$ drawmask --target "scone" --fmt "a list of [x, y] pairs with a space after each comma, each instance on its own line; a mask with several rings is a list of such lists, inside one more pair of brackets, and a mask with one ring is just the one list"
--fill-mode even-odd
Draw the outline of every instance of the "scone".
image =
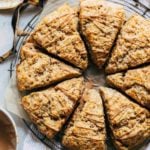
[[62, 82], [62, 83], [57, 85], [55, 88], [57, 90], [59, 90], [66, 94], [68, 97], [74, 100], [77, 99], [78, 95], [79, 95], [83, 94], [80, 92], [83, 91], [82, 88], [83, 82], [83, 78], [79, 77], [81, 78], [77, 78], [69, 79], [69, 85], [68, 82]]
[[98, 67], [102, 67], [107, 59], [110, 51], [112, 47], [118, 33], [125, 19], [125, 14], [124, 10], [122, 6], [105, 1], [101, 0], [81, 0], [80, 5], [80, 14], [79, 16], [81, 29], [82, 33], [86, 40], [92, 56], [92, 58], [94, 62]]
[[[27, 55], [32, 57], [28, 57], [19, 64], [16, 69], [17, 77], [17, 81], [18, 89], [21, 91], [34, 89], [47, 86], [52, 84], [63, 80], [72, 78], [81, 75], [80, 71], [62, 62], [44, 54], [37, 52], [31, 53], [34, 55]], [[29, 54], [31, 54], [30, 52]]]
[[20, 57], [21, 61], [29, 57], [35, 56], [34, 55], [34, 53], [37, 52], [43, 52], [39, 49], [42, 48], [33, 38], [33, 32], [31, 32], [29, 36], [27, 38], [22, 46], [21, 45], [20, 52]]
[[106, 72], [109, 73], [113, 73], [121, 71], [126, 70], [129, 68], [135, 67], [140, 65], [143, 64], [150, 62], [150, 29], [149, 31], [150, 24], [150, 20], [147, 20], [141, 16], [137, 15], [135, 15], [129, 18], [129, 19], [123, 27], [117, 41], [112, 53], [110, 59], [106, 68]]
[[29, 57], [33, 57], [36, 52], [40, 52], [40, 51], [36, 46], [34, 43], [30, 42], [26, 42], [21, 48], [20, 51], [20, 55], [21, 61]]
[[73, 115], [69, 124], [65, 132], [65, 134], [62, 142], [64, 146], [71, 150], [106, 150], [106, 143], [105, 145], [106, 135], [105, 127], [104, 116], [103, 107], [101, 98], [98, 92], [99, 91], [97, 91], [93, 89], [89, 89], [85, 88], [87, 89], [85, 90], [82, 98], [81, 99], [80, 104], [77, 109]]
[[136, 101], [142, 105], [150, 109], [150, 65], [147, 66], [142, 68], [129, 70], [126, 72], [121, 73], [117, 73], [112, 75], [107, 76], [107, 83], [114, 87], [118, 87], [116, 88], [120, 89]]
[[73, 9], [69, 5], [65, 4], [59, 8], [42, 19], [40, 23], [37, 26], [32, 34], [33, 39], [40, 45], [44, 48], [51, 54], [56, 56], [82, 69], [86, 69], [87, 67], [88, 61], [87, 56], [87, 52], [85, 48], [84, 44], [77, 30], [78, 30], [78, 15], [77, 10]]
[[[81, 78], [76, 78], [69, 80], [63, 82], [59, 84], [54, 87], [38, 92], [30, 93], [32, 94], [23, 97], [22, 100], [22, 105], [25, 110], [29, 116], [30, 118], [35, 124], [39, 130], [39, 131], [45, 135], [49, 138], [53, 138], [61, 129], [67, 119], [74, 109], [75, 106], [81, 96], [81, 94], [84, 88], [84, 80], [81, 76]], [[63, 92], [55, 87], [59, 86], [68, 85], [70, 88], [74, 83], [76, 80], [77, 85], [78, 86], [74, 85], [74, 90], [78, 90], [79, 91], [75, 98], [73, 99], [72, 99], [66, 95], [65, 90]], [[67, 93], [71, 92], [68, 88]], [[71, 87], [70, 90], [72, 90]]]
[[137, 149], [138, 145], [139, 145], [150, 138], [150, 112], [144, 108], [140, 107], [140, 106], [133, 102], [123, 95], [117, 91], [113, 89], [104, 87], [100, 87], [100, 92], [104, 101], [104, 103], [109, 122], [110, 127], [112, 132], [112, 138], [115, 145], [118, 150], [133, 150]]

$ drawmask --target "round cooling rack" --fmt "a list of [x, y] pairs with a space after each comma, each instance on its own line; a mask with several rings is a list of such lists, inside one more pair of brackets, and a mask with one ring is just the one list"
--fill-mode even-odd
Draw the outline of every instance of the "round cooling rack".
[[[134, 14], [132, 13], [137, 13], [142, 16], [146, 18], [150, 18], [150, 8], [147, 7], [143, 4], [137, 0], [107, 0], [109, 1], [118, 4], [122, 5], [126, 11], [127, 12]], [[28, 122], [24, 120], [25, 125], [27, 126], [38, 139], [46, 145], [53, 150], [62, 150], [66, 149], [61, 145], [61, 139], [63, 132], [63, 131], [58, 134], [57, 134], [55, 138], [51, 140], [47, 138], [42, 134], [41, 134], [33, 123], [29, 122]], [[16, 46], [16, 48], [15, 46], [17, 52], [14, 57], [14, 58], [11, 63], [9, 73], [10, 71], [10, 78], [12, 75], [13, 71], [15, 71], [15, 67], [19, 59], [19, 57], [20, 49], [22, 45], [28, 36], [20, 36], [17, 41]], [[25, 32], [31, 32], [34, 28], [38, 21], [39, 15], [40, 17], [40, 12], [33, 17], [24, 29]], [[114, 148], [112, 146], [110, 141], [109, 140], [109, 136], [106, 142], [108, 142], [108, 149], [110, 150], [114, 150]], [[110, 148], [109, 146], [110, 144]]]

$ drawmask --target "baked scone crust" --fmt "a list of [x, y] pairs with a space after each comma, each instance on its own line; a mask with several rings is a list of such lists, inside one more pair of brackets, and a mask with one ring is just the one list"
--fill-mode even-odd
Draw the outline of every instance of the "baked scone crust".
[[100, 92], [102, 96], [106, 110], [111, 130], [112, 130], [112, 138], [117, 149], [120, 150], [129, 150], [133, 149], [142, 143], [150, 138], [150, 112], [144, 108], [133, 102], [123, 95], [117, 91], [113, 89], [104, 87], [100, 87]]
[[80, 15], [79, 15], [81, 31], [85, 38], [89, 47], [94, 63], [99, 67], [102, 67], [107, 59], [116, 37], [122, 25], [125, 20], [125, 14], [124, 10], [122, 6], [105, 1], [101, 0], [81, 0], [80, 3]]
[[33, 32], [35, 31], [32, 31], [23, 44], [20, 50], [20, 59], [21, 61], [29, 57], [35, 56], [33, 55], [37, 52], [41, 52], [42, 53], [44, 52], [40, 50], [43, 49], [33, 38]]
[[79, 70], [72, 67], [62, 62], [44, 54], [38, 52], [28, 51], [28, 57], [29, 55], [31, 56], [27, 58], [17, 65], [16, 71], [17, 75], [17, 81], [18, 89], [21, 91], [35, 89], [40, 87], [44, 87], [60, 81], [68, 79], [75, 77], [82, 75], [81, 74]]
[[100, 150], [105, 150], [106, 148], [105, 142], [106, 138], [105, 124], [104, 119], [104, 115], [102, 101], [98, 92], [94, 89], [88, 89], [86, 88], [84, 92], [83, 96], [77, 109], [73, 115], [69, 124], [65, 132], [65, 134], [62, 141], [63, 145], [69, 149], [74, 150]]
[[69, 79], [69, 83], [65, 81], [63, 82], [62, 82], [55, 87], [55, 89], [59, 90], [63, 92], [69, 97], [73, 100], [76, 100], [78, 96], [82, 94], [81, 92], [83, 91], [82, 87], [83, 89], [83, 81], [84, 81], [83, 77], [79, 77], [81, 78], [77, 78]]
[[[29, 95], [23, 97], [22, 100], [22, 105], [25, 110], [28, 114], [33, 123], [36, 125], [40, 132], [47, 136], [48, 138], [52, 138], [60, 131], [66, 120], [69, 116], [73, 110], [78, 100], [80, 99], [82, 91], [84, 88], [84, 79], [82, 78], [75, 78], [70, 80], [64, 81], [62, 86], [66, 84], [69, 84], [71, 87], [72, 81], [72, 80], [76, 80], [77, 84], [78, 85], [80, 84], [80, 86], [76, 86], [75, 84], [74, 89], [75, 90], [81, 91], [76, 96], [74, 99], [72, 99], [65, 94], [65, 91], [63, 92], [59, 90], [55, 87], [49, 88], [49, 89], [38, 92], [34, 92]], [[66, 91], [69, 92], [69, 89]]]
[[88, 64], [87, 52], [83, 42], [78, 32], [78, 15], [77, 10], [72, 8], [69, 5], [65, 4], [59, 8], [42, 19], [35, 29], [32, 35], [33, 39], [40, 45], [44, 48], [51, 54], [55, 55], [72, 64], [82, 69], [86, 69]]
[[132, 15], [122, 28], [121, 31], [120, 35], [118, 36], [118, 40], [116, 41], [116, 45], [114, 48], [107, 66], [106, 68], [106, 72], [109, 73], [113, 73], [129, 69], [130, 68], [134, 67], [150, 62], [150, 29], [149, 31], [150, 24], [150, 20], [148, 20], [138, 15]]
[[150, 65], [148, 65], [148, 66], [136, 69], [129, 70], [125, 72], [113, 74], [114, 75], [108, 75], [106, 79], [108, 84], [114, 87], [116, 87], [120, 89], [132, 98], [142, 105], [148, 108], [150, 108]]
[[22, 47], [20, 51], [20, 55], [21, 61], [29, 57], [33, 57], [36, 52], [40, 52], [40, 51], [37, 47], [36, 49], [36, 45], [34, 43], [26, 42]]

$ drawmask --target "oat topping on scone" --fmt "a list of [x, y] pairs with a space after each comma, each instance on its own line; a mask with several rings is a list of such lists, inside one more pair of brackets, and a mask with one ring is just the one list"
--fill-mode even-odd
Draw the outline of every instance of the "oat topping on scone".
[[[23, 97], [22, 100], [22, 105], [25, 110], [28, 114], [30, 118], [35, 124], [39, 130], [39, 131], [45, 135], [49, 138], [52, 138], [60, 131], [66, 120], [72, 112], [78, 100], [80, 99], [83, 88], [84, 89], [83, 85], [84, 86], [83, 78], [75, 78], [70, 80], [64, 81], [63, 85], [60, 86], [64, 87], [62, 86], [67, 84], [71, 85], [72, 84], [72, 80], [76, 80], [77, 86], [75, 85], [73, 86], [74, 90], [78, 90], [79, 92], [74, 99], [72, 99], [65, 94], [65, 89], [63, 92], [59, 90], [54, 87], [49, 88], [49, 89], [38, 92], [34, 92], [29, 95]], [[72, 88], [70, 88], [70, 92], [68, 88], [67, 93], [72, 92]], [[80, 88], [78, 85], [80, 84]], [[56, 85], [59, 86], [59, 85], [60, 84]]]
[[29, 90], [41, 87], [44, 87], [49, 85], [63, 80], [68, 79], [79, 76], [81, 74], [79, 70], [67, 65], [62, 62], [44, 54], [36, 52], [32, 57], [29, 57], [24, 60], [19, 64], [17, 66], [17, 71], [16, 69], [17, 76], [17, 80], [18, 88], [20, 91]]
[[100, 96], [98, 92], [94, 89], [87, 89], [87, 87], [80, 102], [80, 104], [74, 114], [65, 132], [65, 134], [63, 138], [63, 145], [70, 149], [71, 150], [97, 150], [105, 150], [106, 148], [105, 142], [106, 138], [105, 124], [104, 119], [104, 115], [102, 101]]
[[120, 150], [127, 150], [136, 149], [136, 147], [142, 143], [150, 138], [150, 112], [144, 108], [133, 102], [129, 99], [120, 93], [116, 90], [110, 88], [102, 87], [101, 86], [100, 90], [105, 106], [111, 130], [112, 130], [112, 138], [117, 149]]
[[82, 69], [86, 69], [88, 64], [87, 52], [83, 42], [77, 30], [78, 30], [78, 15], [77, 11], [69, 6], [70, 5], [65, 4], [59, 8], [42, 19], [40, 23], [38, 24], [33, 33], [32, 36], [36, 42], [44, 48], [51, 54], [55, 55], [72, 64]]
[[122, 6], [105, 1], [101, 0], [81, 0], [80, 5], [80, 15], [79, 15], [81, 31], [85, 38], [89, 47], [94, 63], [99, 67], [102, 67], [107, 59], [114, 42], [117, 35], [122, 25], [125, 20], [125, 14], [124, 10]]
[[122, 28], [119, 36], [117, 42], [116, 40], [116, 45], [114, 48], [107, 66], [106, 68], [106, 72], [109, 73], [113, 73], [129, 69], [130, 68], [134, 67], [150, 62], [150, 20], [148, 20], [139, 15], [135, 15], [129, 18], [129, 19]]
[[20, 54], [21, 61], [29, 57], [33, 57], [36, 52], [40, 52], [40, 51], [37, 47], [36, 49], [36, 45], [33, 43], [27, 42], [21, 47]]
[[148, 108], [150, 108], [150, 65], [148, 65], [148, 66], [136, 69], [129, 70], [126, 72], [121, 73], [117, 73], [112, 75], [107, 76], [107, 83], [114, 87], [116, 87], [120, 89], [132, 98], [142, 105]]
[[84, 80], [83, 77], [79, 77], [81, 78], [74, 78], [69, 80], [69, 83], [65, 81], [63, 82], [62, 82], [55, 87], [55, 89], [58, 89], [63, 92], [69, 97], [74, 100], [78, 99], [75, 97], [77, 97], [82, 94], [81, 92], [83, 91], [82, 87], [83, 89], [83, 84]]

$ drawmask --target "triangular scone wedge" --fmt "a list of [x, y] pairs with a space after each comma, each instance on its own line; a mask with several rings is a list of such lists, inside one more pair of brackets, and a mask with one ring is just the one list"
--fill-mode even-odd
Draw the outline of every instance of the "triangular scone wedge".
[[[76, 80], [78, 86], [74, 85], [74, 90], [78, 90], [79, 92], [74, 99], [72, 99], [65, 94], [65, 89], [64, 92], [63, 92], [59, 90], [54, 87], [38, 92], [30, 93], [32, 94], [23, 97], [22, 100], [22, 105], [25, 110], [29, 116], [31, 120], [36, 125], [40, 132], [47, 136], [48, 138], [52, 138], [59, 132], [69, 116], [72, 112], [73, 111], [76, 104], [80, 98], [81, 96], [81, 94], [84, 88], [84, 82], [83, 78], [75, 78], [74, 80]], [[66, 84], [72, 85], [72, 78], [71, 80], [64, 81], [63, 83], [60, 83], [60, 85], [63, 84], [62, 86]], [[69, 89], [66, 91], [69, 92]], [[59, 85], [58, 83], [57, 87]], [[70, 90], [72, 90], [71, 87]]]
[[107, 59], [114, 42], [117, 35], [122, 25], [125, 20], [125, 12], [122, 6], [105, 1], [101, 0], [81, 0], [80, 5], [80, 13], [79, 17], [80, 19], [80, 24], [82, 33], [87, 41], [87, 43], [90, 49], [93, 61], [98, 67], [102, 67]]
[[126, 97], [120, 93], [116, 90], [110, 88], [102, 87], [101, 86], [100, 91], [100, 92], [104, 101], [105, 106], [111, 130], [112, 130], [112, 138], [115, 145], [118, 150], [126, 150], [137, 149], [134, 147], [136, 147], [141, 144], [146, 140], [150, 139], [150, 112], [144, 108], [141, 107], [137, 104], [131, 101]]
[[43, 48], [38, 44], [37, 43], [33, 38], [33, 31], [26, 40], [24, 44], [22, 46], [20, 50], [20, 55], [21, 61], [29, 57], [35, 56], [33, 55], [37, 52], [41, 52], [40, 49], [41, 48]]
[[136, 101], [142, 105], [148, 108], [150, 108], [150, 64], [149, 66], [137, 69], [128, 70], [127, 72], [119, 73], [118, 73], [111, 75], [107, 76], [107, 83], [114, 87], [118, 87], [116, 88], [120, 89]]
[[40, 51], [36, 46], [34, 43], [26, 42], [22, 47], [20, 51], [20, 55], [21, 61], [29, 57], [33, 57], [35, 53], [36, 55], [36, 52], [40, 52]]
[[46, 87], [44, 86], [50, 85], [57, 82], [75, 77], [81, 75], [80, 71], [58, 60], [44, 54], [36, 52], [33, 53], [33, 51], [29, 54], [35, 54], [33, 55], [27, 55], [31, 57], [28, 57], [19, 64], [16, 69], [17, 76], [17, 80], [18, 88], [20, 91], [29, 90], [41, 87]]
[[77, 30], [78, 30], [78, 15], [77, 10], [73, 9], [69, 5], [65, 4], [59, 8], [55, 11], [48, 15], [44, 18], [41, 21], [37, 26], [32, 34], [32, 36], [36, 42], [48, 51], [49, 53], [59, 57], [68, 62], [82, 69], [86, 69], [88, 63], [87, 52], [83, 42]]
[[116, 45], [114, 48], [107, 66], [106, 68], [106, 72], [109, 73], [113, 73], [121, 71], [126, 70], [129, 68], [135, 67], [140, 65], [143, 64], [150, 62], [150, 29], [149, 31], [150, 24], [150, 20], [148, 20], [139, 15], [135, 15], [129, 18], [129, 19], [122, 28], [119, 36], [117, 42], [116, 40]]
[[69, 124], [65, 132], [65, 134], [62, 141], [64, 146], [71, 150], [105, 150], [106, 148], [106, 143], [105, 145], [106, 137], [105, 125], [104, 116], [103, 107], [101, 98], [99, 94], [99, 92], [94, 89], [87, 89], [85, 90], [83, 96], [77, 109], [73, 115]]
[[69, 97], [72, 99], [76, 99], [78, 96], [79, 95], [83, 94], [79, 92], [84, 91], [82, 90], [83, 78], [81, 77], [78, 78], [74, 78], [70, 80], [69, 79], [69, 83], [65, 81], [60, 84], [59, 84], [54, 88], [57, 89], [63, 92]]

